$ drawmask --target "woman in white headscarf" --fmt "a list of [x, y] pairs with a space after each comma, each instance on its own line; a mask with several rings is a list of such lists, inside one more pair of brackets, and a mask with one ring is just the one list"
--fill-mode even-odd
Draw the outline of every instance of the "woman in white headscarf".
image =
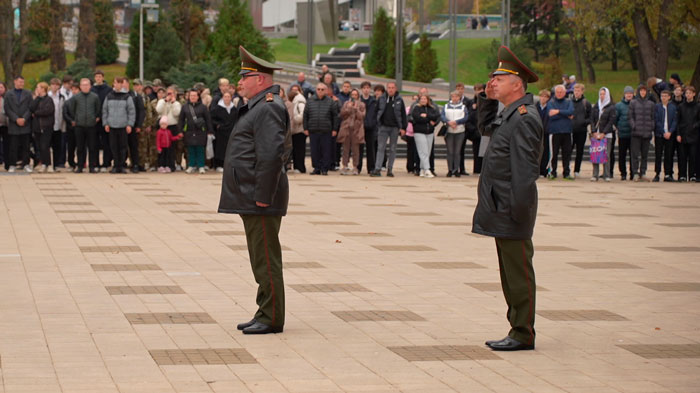
[[[602, 87], [599, 91], [599, 99], [596, 105], [593, 106], [591, 115], [592, 125], [592, 131], [591, 138], [599, 140], [606, 139], [607, 156], [607, 160], [604, 164], [603, 175], [605, 181], [611, 181], [610, 170], [611, 155], [613, 154], [613, 142], [614, 130], [613, 126], [616, 122], [616, 110], [611, 98], [608, 88]], [[593, 163], [593, 175], [590, 181], [598, 181], [599, 175], [600, 164]]]

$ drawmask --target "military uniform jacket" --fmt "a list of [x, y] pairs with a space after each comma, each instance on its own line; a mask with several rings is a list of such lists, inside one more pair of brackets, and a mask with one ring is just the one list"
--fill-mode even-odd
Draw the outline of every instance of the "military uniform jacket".
[[472, 232], [488, 236], [507, 239], [531, 239], [536, 218], [538, 199], [536, 181], [539, 175], [539, 165], [543, 147], [543, 126], [531, 94], [527, 94], [504, 109], [491, 125], [494, 130], [484, 157], [478, 188], [478, 203], [473, 217]]
[[[251, 215], [261, 215], [282, 216], [286, 215], [289, 195], [289, 185], [287, 176], [283, 171], [284, 165], [291, 150], [291, 135], [289, 131], [289, 116], [283, 101], [279, 96], [280, 86], [274, 85], [249, 100], [248, 104], [239, 109], [239, 118], [229, 138], [224, 163], [224, 169], [220, 202], [218, 212], [225, 213]], [[271, 205], [264, 208], [256, 206], [256, 201]]]

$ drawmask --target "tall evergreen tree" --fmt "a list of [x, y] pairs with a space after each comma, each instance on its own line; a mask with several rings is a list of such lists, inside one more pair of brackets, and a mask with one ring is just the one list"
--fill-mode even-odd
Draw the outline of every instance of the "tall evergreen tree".
[[268, 41], [254, 26], [248, 8], [247, 2], [238, 0], [223, 0], [213, 33], [209, 35], [207, 42], [207, 52], [209, 59], [219, 63], [229, 61], [231, 66], [231, 73], [237, 75], [240, 70], [239, 44], [243, 46], [250, 52], [256, 56], [269, 61], [274, 61], [274, 56]]
[[425, 33], [421, 35], [418, 47], [415, 52], [415, 64], [413, 76], [413, 80], [420, 82], [429, 83], [438, 75], [438, 61], [435, 49], [431, 48], [431, 42]]
[[94, 10], [95, 14], [96, 44], [96, 64], [112, 64], [119, 58], [119, 50], [117, 43], [116, 30], [114, 24], [114, 11], [110, 0], [96, 0]]
[[205, 23], [205, 18], [202, 9], [192, 0], [172, 0], [170, 4], [170, 11], [169, 16], [173, 26], [183, 44], [185, 50], [184, 55], [187, 62], [195, 61], [201, 58], [204, 53], [208, 31], [208, 27]]
[[387, 56], [388, 52], [393, 46], [393, 23], [391, 19], [384, 8], [380, 7], [376, 14], [372, 31], [372, 37], [370, 43], [370, 51], [367, 62], [369, 72], [375, 74], [385, 74], [387, 71]]
[[28, 33], [29, 39], [26, 60], [28, 62], [35, 62], [44, 60], [49, 58], [49, 42], [51, 38], [51, 23], [52, 25], [51, 11], [49, 5], [49, 0], [38, 0], [30, 3], [29, 8], [29, 24]]
[[[403, 41], [403, 60], [402, 79], [407, 80], [411, 79], [413, 67], [413, 44], [406, 37], [406, 30], [404, 27], [403, 31], [404, 35]], [[396, 75], [395, 70], [396, 61], [395, 48], [396, 47], [395, 40], [395, 28], [391, 35], [390, 45], [388, 49], [386, 64], [387, 71], [386, 72], [386, 76], [393, 79]]]
[[182, 65], [184, 61], [182, 54], [184, 49], [173, 27], [168, 23], [162, 23], [153, 39], [152, 46], [147, 53], [144, 49], [145, 58], [144, 63], [144, 76], [150, 79], [157, 78], [163, 78], [166, 72], [173, 67], [178, 67]]
[[97, 34], [95, 26], [95, 18], [94, 1], [81, 1], [79, 8], [79, 19], [78, 40], [75, 53], [75, 58], [83, 58], [87, 59], [90, 66], [94, 68], [96, 64], [96, 46]]

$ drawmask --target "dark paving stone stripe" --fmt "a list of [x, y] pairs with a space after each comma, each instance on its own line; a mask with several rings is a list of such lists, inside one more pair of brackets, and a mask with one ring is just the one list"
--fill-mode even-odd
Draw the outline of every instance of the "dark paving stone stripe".
[[376, 249], [381, 251], [400, 252], [412, 252], [433, 251], [438, 251], [431, 247], [420, 245], [372, 245], [372, 247]]
[[108, 271], [112, 272], [121, 271], [157, 271], [162, 270], [158, 265], [152, 264], [92, 264], [91, 266], [94, 271]]
[[370, 290], [358, 284], [342, 284], [344, 283], [330, 284], [327, 283], [323, 284], [292, 284], [288, 286], [300, 293], [330, 292], [371, 292]]
[[126, 233], [122, 232], [70, 232], [71, 237], [127, 237]]
[[108, 219], [68, 219], [66, 220], [62, 220], [62, 223], [67, 224], [103, 224], [112, 223], [114, 222]]
[[130, 252], [142, 252], [142, 249], [138, 246], [85, 246], [80, 248], [81, 252], [86, 253], [90, 253], [103, 252], [107, 253]]
[[201, 349], [177, 349], [155, 350], [148, 350], [151, 356], [157, 365], [161, 366], [178, 365], [217, 365], [240, 364], [257, 364], [256, 359], [246, 350], [242, 348], [205, 348]]
[[542, 317], [554, 321], [627, 321], [628, 319], [618, 314], [605, 310], [538, 310], [536, 313]]
[[301, 268], [308, 268], [312, 269], [325, 268], [324, 266], [316, 262], [285, 262], [283, 265], [284, 268], [296, 269]]
[[640, 267], [632, 264], [621, 262], [570, 262], [569, 264], [576, 266], [582, 269], [640, 269]]
[[700, 282], [636, 282], [635, 284], [642, 286], [655, 291], [664, 292], [668, 292], [672, 291], [677, 292], [696, 292], [700, 291]]
[[503, 360], [492, 351], [482, 346], [470, 345], [428, 345], [426, 346], [404, 346], [388, 347], [389, 350], [408, 361], [442, 361], [465, 360]]
[[354, 310], [352, 311], [334, 311], [331, 313], [346, 322], [373, 321], [425, 321], [425, 319], [419, 315], [410, 311], [399, 311], [377, 310]]
[[646, 359], [675, 359], [700, 358], [700, 344], [626, 344], [624, 345], [616, 345], [619, 347]]
[[650, 237], [641, 235], [633, 234], [593, 234], [590, 236], [597, 237], [603, 239], [615, 240], [630, 239], [650, 239]]
[[152, 294], [170, 295], [171, 294], [185, 294], [185, 291], [181, 287], [174, 285], [170, 286], [109, 286], [105, 287], [110, 295], [129, 295]]
[[202, 312], [180, 313], [173, 312], [169, 313], [133, 313], [125, 314], [128, 321], [132, 324], [215, 324], [216, 322], [209, 314]]
[[481, 265], [471, 262], [415, 262], [416, 265], [420, 266], [425, 269], [480, 269], [485, 269], [485, 267]]

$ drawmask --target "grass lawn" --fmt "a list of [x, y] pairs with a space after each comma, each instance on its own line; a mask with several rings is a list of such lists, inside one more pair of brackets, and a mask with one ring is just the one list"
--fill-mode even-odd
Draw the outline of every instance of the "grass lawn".
[[[458, 39], [457, 45], [459, 53], [457, 61], [458, 65], [457, 79], [469, 85], [481, 82], [485, 82], [490, 71], [486, 66], [485, 61], [492, 39], [488, 38], [480, 39], [465, 39]], [[578, 80], [586, 85], [585, 95], [591, 102], [596, 101], [599, 88], [604, 86], [609, 88], [615, 101], [619, 101], [623, 90], [626, 85], [637, 87], [639, 83], [637, 71], [632, 69], [629, 63], [619, 62], [619, 71], [615, 72], [611, 71], [611, 63], [607, 61], [594, 64], [597, 80], [593, 85], [579, 76]], [[306, 59], [306, 47], [293, 38], [271, 40], [277, 60], [305, 63]], [[683, 81], [687, 82], [691, 79], [697, 59], [697, 51], [684, 51], [680, 59], [669, 59], [669, 73], [677, 72]], [[448, 70], [449, 54], [449, 40], [435, 40], [432, 44], [437, 53], [439, 68], [438, 77], [447, 80], [449, 74]], [[569, 74], [576, 73], [576, 67], [573, 59], [573, 55], [570, 51], [561, 57], [564, 73]], [[314, 46], [314, 54], [319, 52], [325, 53], [333, 46], [343, 48], [351, 46], [355, 41], [345, 39], [339, 41], [338, 45], [320, 45]], [[700, 36], [692, 36], [686, 44], [687, 48], [700, 47]], [[542, 88], [536, 84], [532, 84], [528, 87], [530, 92], [536, 93]], [[356, 42], [366, 43], [367, 39]]]
[[[23, 69], [22, 74], [26, 81], [26, 89], [33, 89], [41, 76], [49, 72], [50, 63], [48, 59], [43, 61], [32, 63], [25, 63]], [[105, 81], [112, 81], [115, 76], [125, 76], [125, 66], [117, 63], [109, 65], [99, 65], [97, 68], [101, 69], [105, 74]], [[66, 53], [68, 66], [74, 62], [74, 57], [72, 53]], [[5, 81], [4, 70], [0, 64], [0, 80]]]
[[[299, 42], [297, 38], [284, 38], [280, 39], [270, 39], [269, 41], [274, 52], [276, 61], [287, 62], [306, 63], [306, 45]], [[329, 45], [314, 45], [314, 58], [317, 53], [326, 54], [332, 47], [343, 48], [348, 48], [355, 43], [365, 44], [368, 43], [368, 39], [352, 40], [341, 37], [340, 38], [337, 44]]]

